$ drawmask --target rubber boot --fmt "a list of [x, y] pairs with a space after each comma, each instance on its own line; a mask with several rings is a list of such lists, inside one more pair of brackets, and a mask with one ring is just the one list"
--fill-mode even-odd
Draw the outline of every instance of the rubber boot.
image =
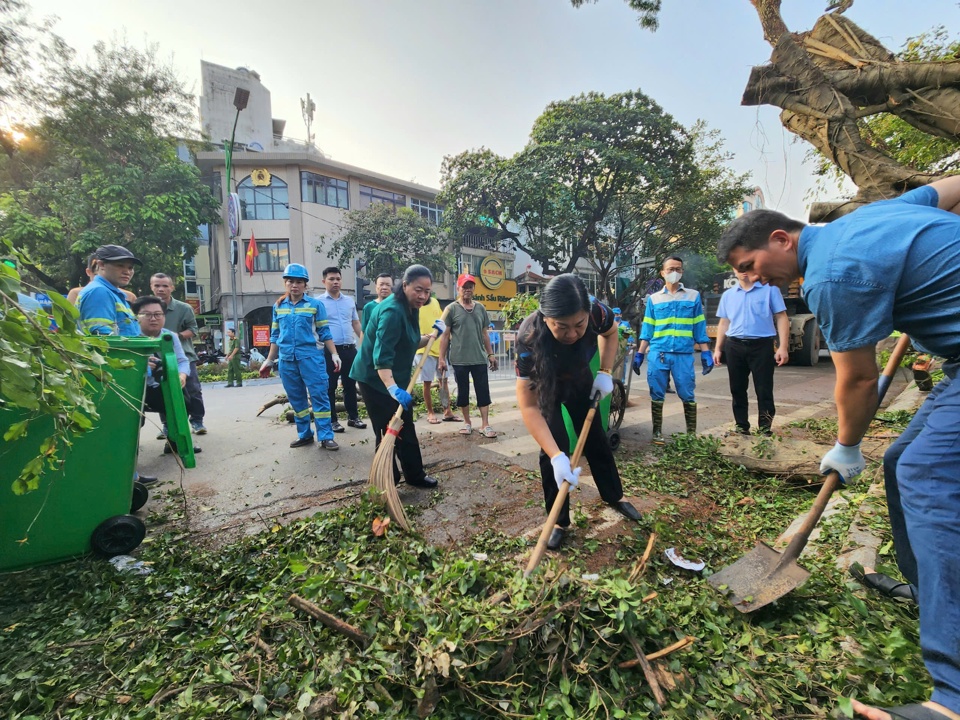
[[686, 423], [686, 432], [689, 434], [696, 434], [697, 426], [697, 402], [683, 403], [684, 415]]
[[653, 444], [660, 445], [664, 444], [662, 433], [663, 413], [664, 401], [651, 401], [652, 425], [652, 440]]

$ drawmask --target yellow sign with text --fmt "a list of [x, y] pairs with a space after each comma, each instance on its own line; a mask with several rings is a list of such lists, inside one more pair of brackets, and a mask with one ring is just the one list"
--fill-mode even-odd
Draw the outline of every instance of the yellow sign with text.
[[474, 295], [475, 301], [482, 303], [486, 310], [491, 311], [500, 311], [508, 301], [517, 296], [517, 283], [513, 280], [504, 280], [498, 288], [494, 290], [487, 289], [481, 285], [477, 285]]

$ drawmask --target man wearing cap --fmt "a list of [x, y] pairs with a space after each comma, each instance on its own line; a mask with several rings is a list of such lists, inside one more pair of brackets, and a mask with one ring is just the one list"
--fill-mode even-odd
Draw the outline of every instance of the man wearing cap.
[[[191, 427], [195, 434], [202, 435], [208, 433], [203, 422], [205, 412], [202, 391], [197, 369], [198, 357], [193, 345], [193, 340], [199, 333], [197, 322], [193, 308], [186, 303], [172, 297], [172, 293], [175, 288], [173, 278], [163, 273], [155, 273], [150, 280], [151, 291], [165, 304], [165, 317], [164, 328], [176, 334], [190, 363], [190, 370], [185, 388], [185, 394]], [[166, 427], [160, 433], [166, 436]]]
[[498, 435], [489, 424], [489, 406], [491, 402], [489, 388], [488, 370], [497, 371], [498, 362], [491, 346], [489, 334], [489, 318], [483, 305], [474, 301], [475, 277], [469, 274], [462, 274], [458, 279], [459, 299], [449, 306], [449, 317], [446, 329], [441, 338], [440, 356], [437, 369], [442, 373], [446, 367], [448, 359], [453, 368], [457, 384], [457, 405], [463, 412], [464, 426], [459, 432], [463, 435], [471, 435], [473, 431], [469, 411], [469, 383], [472, 375], [482, 424], [482, 432], [485, 437], [494, 438]]
[[[116, 245], [104, 245], [95, 250], [96, 274], [80, 292], [77, 301], [80, 318], [80, 326], [87, 334], [100, 335], [141, 336], [141, 329], [139, 323], [122, 289], [132, 281], [136, 268], [143, 265], [129, 249]], [[134, 479], [146, 484], [157, 482], [157, 477], [135, 474]]]
[[78, 306], [81, 328], [88, 334], [101, 335], [140, 336], [142, 331], [122, 289], [132, 281], [136, 267], [143, 265], [129, 249], [116, 245], [103, 245], [94, 252], [97, 263], [97, 273], [78, 295]]

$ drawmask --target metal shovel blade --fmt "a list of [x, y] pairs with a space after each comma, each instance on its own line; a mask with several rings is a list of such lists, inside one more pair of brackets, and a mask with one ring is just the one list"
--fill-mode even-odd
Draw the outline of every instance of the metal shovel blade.
[[726, 596], [736, 609], [743, 613], [750, 613], [780, 598], [799, 586], [809, 577], [810, 573], [801, 567], [794, 561], [783, 562], [784, 556], [766, 544], [761, 542], [751, 551], [735, 562], [708, 578], [708, 582], [720, 592]]

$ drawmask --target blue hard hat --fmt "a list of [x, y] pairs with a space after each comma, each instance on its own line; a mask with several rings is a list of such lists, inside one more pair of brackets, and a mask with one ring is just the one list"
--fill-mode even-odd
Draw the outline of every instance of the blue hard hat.
[[611, 309], [614, 313], [615, 314], [622, 314], [621, 311], [622, 310], [618, 307], [615, 307]]
[[301, 279], [305, 281], [309, 281], [309, 278], [307, 269], [304, 265], [297, 263], [289, 263], [285, 269], [282, 277], [285, 279]]

